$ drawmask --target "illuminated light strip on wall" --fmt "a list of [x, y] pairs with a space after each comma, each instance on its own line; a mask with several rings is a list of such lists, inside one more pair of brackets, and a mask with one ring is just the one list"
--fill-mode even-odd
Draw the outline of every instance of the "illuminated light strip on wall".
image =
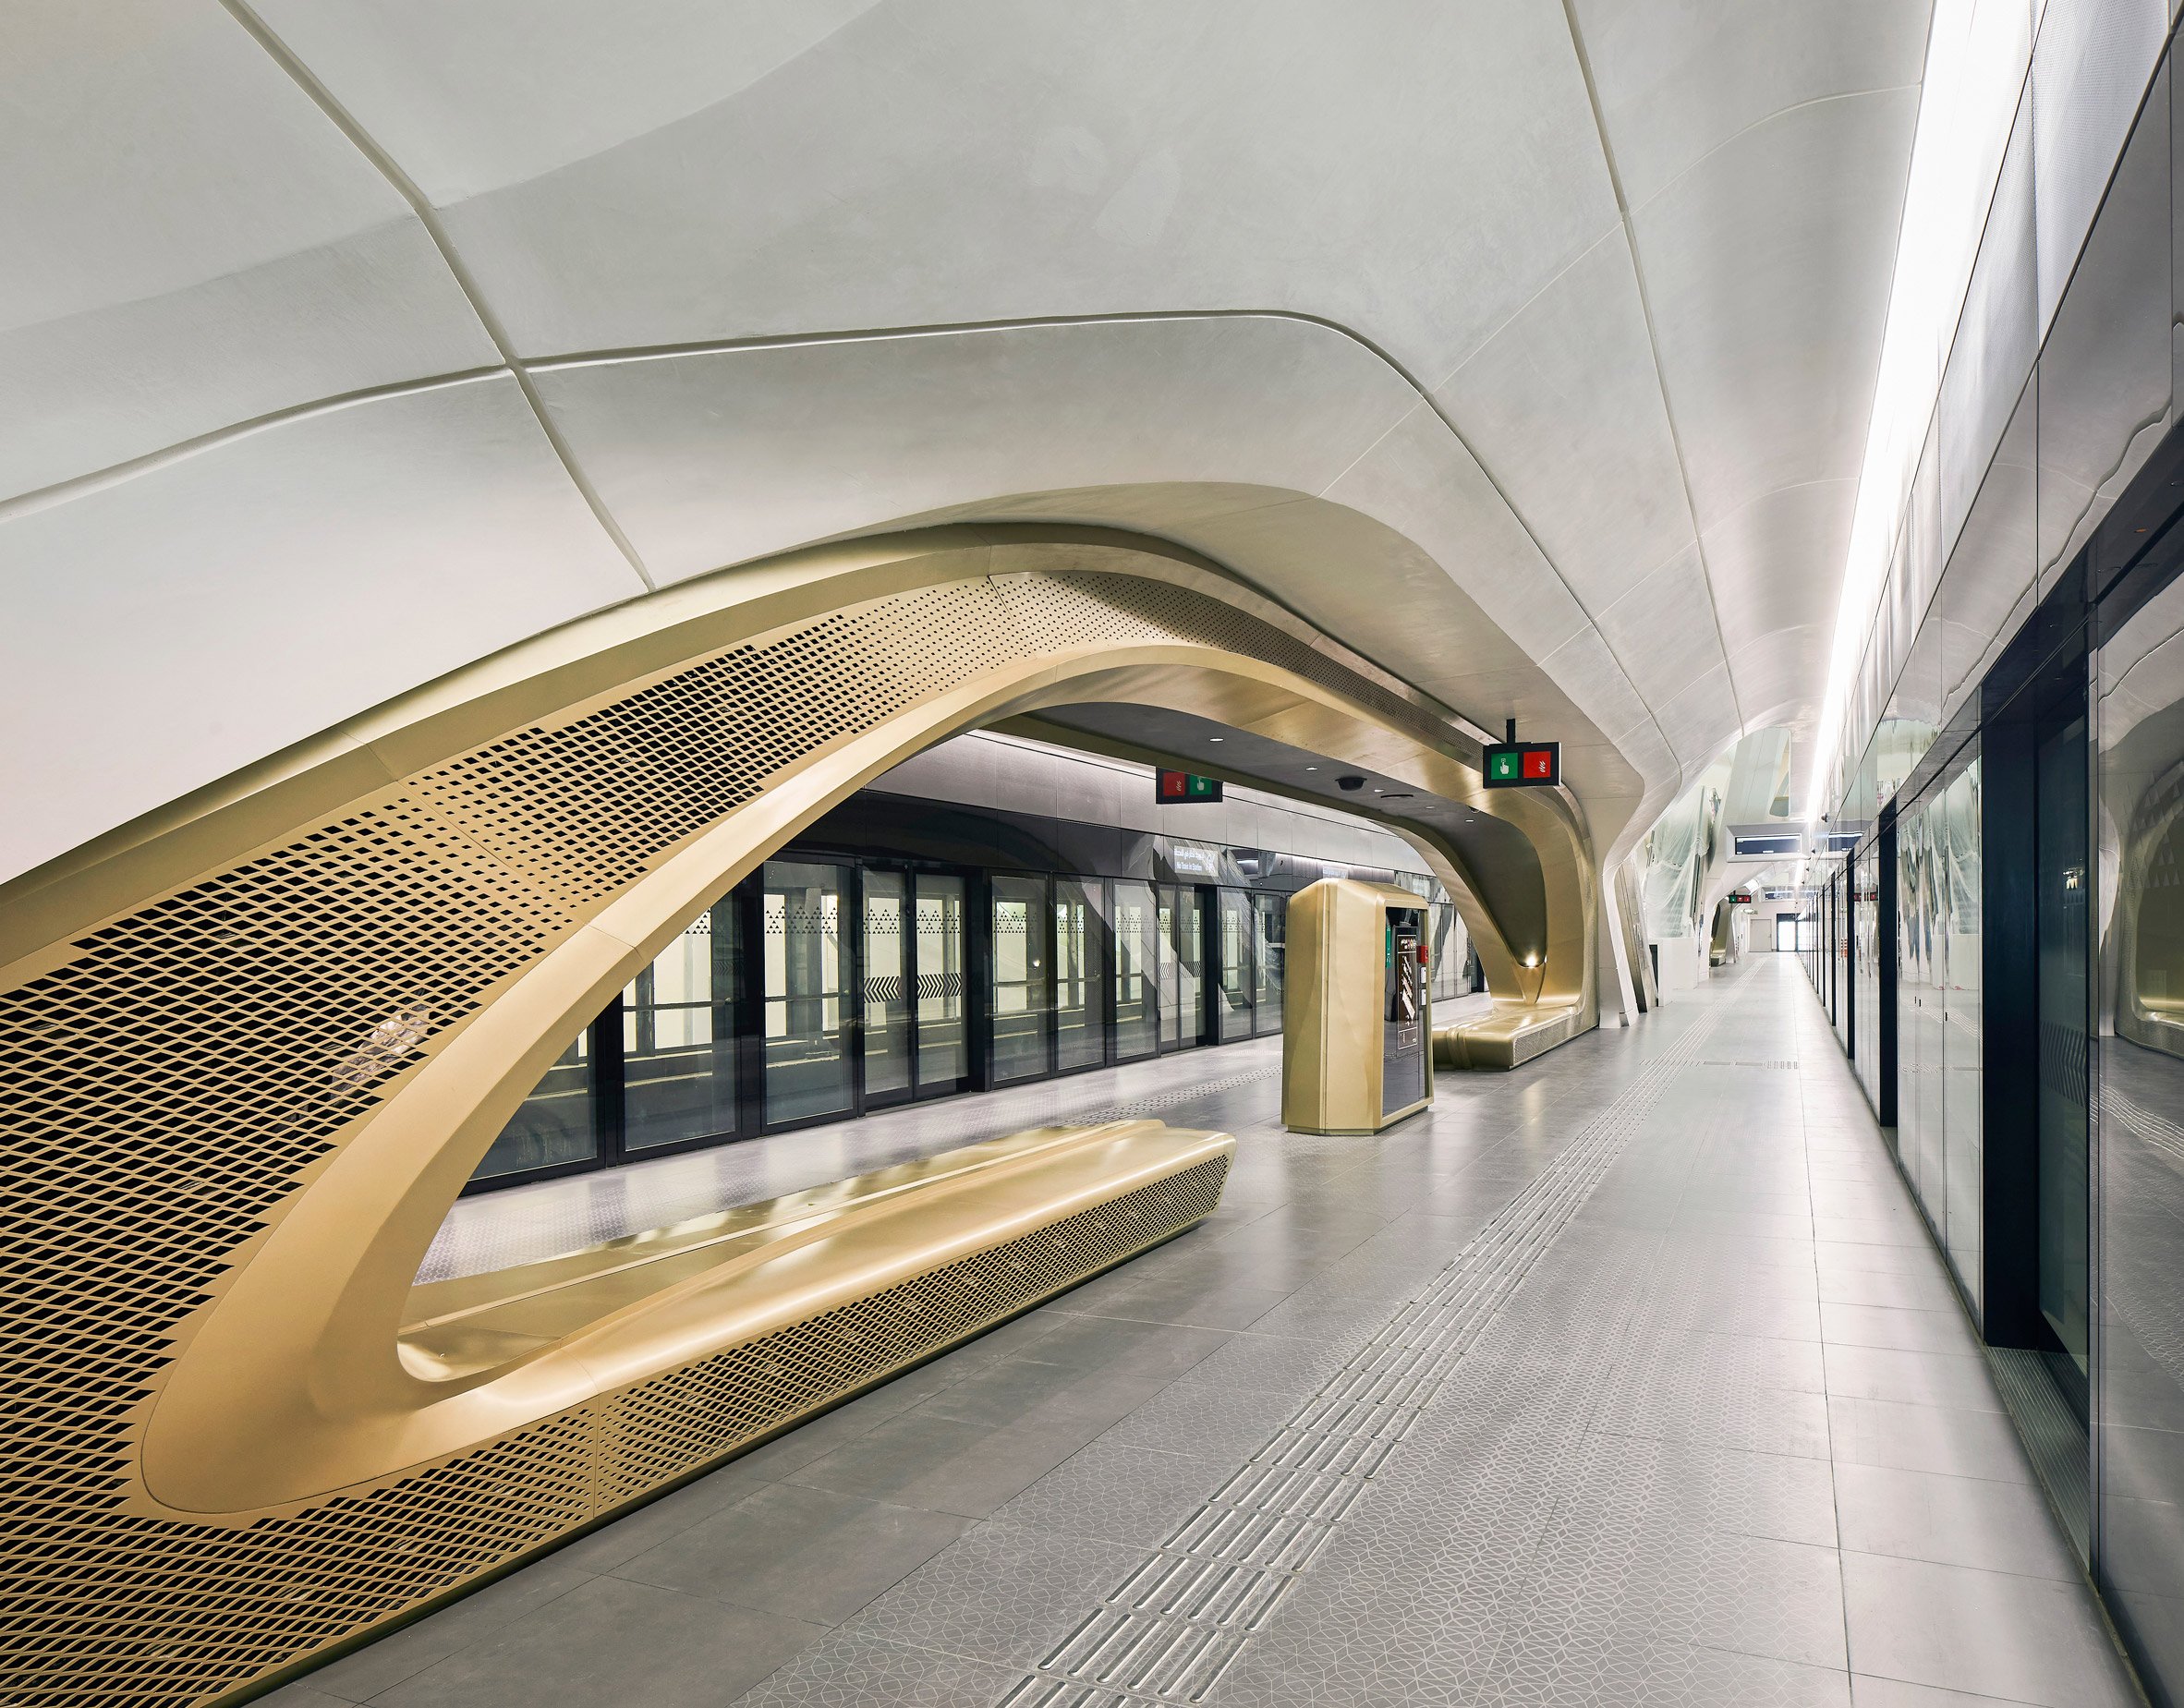
[[1829, 778], [1838, 757], [1849, 700], [1886, 587], [1887, 575], [2030, 64], [2033, 30], [2024, 0], [1935, 0], [1880, 363], [1848, 551], [1826, 693], [1804, 798], [1808, 824], [1834, 806]]

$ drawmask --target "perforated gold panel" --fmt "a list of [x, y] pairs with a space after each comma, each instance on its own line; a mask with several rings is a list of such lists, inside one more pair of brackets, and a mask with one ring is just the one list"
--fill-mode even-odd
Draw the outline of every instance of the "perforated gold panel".
[[0, 1699], [15, 1708], [182, 1704], [211, 1700], [451, 1589], [868, 1378], [994, 1319], [1199, 1215], [1207, 1182], [1138, 1197], [810, 1327], [805, 1339], [703, 1363], [371, 1486], [283, 1510], [194, 1523], [147, 1515], [137, 1469], [145, 1421], [178, 1349], [336, 1148], [354, 1140], [400, 1075], [662, 859], [828, 747], [980, 674], [1076, 648], [1177, 643], [1264, 660], [1339, 692], [1396, 729], [1441, 733], [1411, 703], [1275, 625], [1200, 592], [1125, 575], [1076, 573], [999, 575], [909, 591], [819, 619], [764, 644], [737, 646], [557, 720], [534, 721], [84, 932], [0, 1000], [0, 1117], [14, 1152], [17, 1248], [0, 1347], [8, 1376]]
[[610, 1507], [641, 1494], [988, 1326], [1202, 1218], [1216, 1206], [1229, 1165], [1225, 1156], [869, 1298], [625, 1391], [603, 1404], [602, 1500]]

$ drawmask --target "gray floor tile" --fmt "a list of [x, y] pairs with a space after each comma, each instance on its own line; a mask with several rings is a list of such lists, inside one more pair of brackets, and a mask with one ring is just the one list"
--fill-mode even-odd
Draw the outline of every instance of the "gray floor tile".
[[989, 1521], [978, 1525], [873, 1604], [846, 1628], [866, 1636], [999, 1664], [1032, 1665], [1087, 1612], [1098, 1597], [1137, 1562], [1137, 1552], [1105, 1543]]
[[1228, 1338], [1224, 1330], [1187, 1325], [1086, 1316], [1065, 1318], [1020, 1355], [1025, 1359], [1051, 1364], [1134, 1375], [1177, 1376], [1219, 1350]]
[[597, 1708], [605, 1703], [641, 1702], [648, 1708], [712, 1708], [773, 1672], [825, 1628], [613, 1578], [597, 1578], [504, 1629], [490, 1641], [465, 1648], [373, 1699], [387, 1708]]
[[2032, 1578], [1847, 1551], [1842, 1559], [1851, 1664], [1855, 1672], [2059, 1708], [2135, 1708], [2137, 1694], [2081, 1587]]
[[1823, 1337], [1827, 1342], [1880, 1349], [1980, 1357], [1979, 1347], [1967, 1320], [1952, 1301], [1933, 1309], [1826, 1302], [1820, 1307]]
[[[1171, 1111], [1237, 1133], [1239, 1154], [1218, 1221], [1086, 1284], [416, 1628], [301, 1682], [296, 1708], [393, 1690], [384, 1700], [552, 1708], [578, 1702], [989, 1705], [1173, 1537], [1201, 1550], [1301, 1547], [1308, 1563], [1207, 1708], [1547, 1704], [1958, 1708], [2093, 1680], [2071, 1702], [2105, 1703], [2095, 1620], [1972, 1348], [1940, 1261], [1793, 963], [1745, 967], [1679, 998], [1639, 1029], [1594, 1033], [1509, 1075], [1443, 1075], [1433, 1114], [1370, 1140], [1283, 1134], [1269, 1072]], [[1583, 1162], [1593, 1120], [1691, 1037], [1696, 1060], [1656, 1075], [1609, 1157], [1456, 1361], [1391, 1408], [1318, 1416], [1323, 1434], [1279, 1435], [1283, 1455], [1373, 1450], [1330, 1472], [1255, 1459], [1518, 1195]], [[860, 1145], [897, 1121], [929, 1147], [969, 1110], [1008, 1131], [1008, 1110], [1118, 1100], [1124, 1078], [1182, 1085], [1211, 1058], [1183, 1058], [874, 1119]], [[1800, 1072], [1702, 1065], [1712, 1059], [1803, 1061]], [[1271, 1503], [1245, 1525], [1237, 1489]]]
[[1228, 1476], [1222, 1468], [1199, 1459], [1114, 1443], [1102, 1438], [1090, 1444], [995, 1511], [995, 1520], [1147, 1548], [1159, 1544]]
[[1098, 1309], [1084, 1314], [1122, 1319], [1230, 1330], [1248, 1327], [1290, 1295], [1291, 1289], [1262, 1287], [1242, 1282], [1213, 1283], [1188, 1278], [1180, 1280], [1153, 1282], [1103, 1301]]
[[750, 1466], [747, 1456], [690, 1483], [591, 1532], [558, 1551], [553, 1558], [590, 1572], [606, 1573], [731, 1506], [755, 1491], [770, 1485], [770, 1481]]
[[1026, 1357], [1007, 1359], [989, 1365], [920, 1403], [909, 1415], [952, 1419], [995, 1428], [1033, 1422], [1078, 1420], [1101, 1429], [1133, 1409], [1171, 1379], [1166, 1372], [1149, 1374], [1126, 1366], [1087, 1367], [1082, 1364], [1048, 1363]]
[[736, 1708], [990, 1708], [1013, 1684], [1017, 1675], [1013, 1669], [890, 1641], [852, 1631], [835, 1631], [813, 1643], [736, 1702]]
[[1855, 1673], [1852, 1677], [1852, 1708], [2015, 1708], [2001, 1699], [1956, 1691]]
[[2029, 1483], [2034, 1473], [2005, 1414], [1997, 1411], [1933, 1406], [1830, 1394], [1827, 1404], [1834, 1456], [1838, 1461]]
[[1099, 1421], [1068, 1417], [1022, 1422], [997, 1428], [916, 1411], [892, 1421], [796, 1471], [787, 1481], [892, 1504], [981, 1519], [1050, 1471], [1102, 1431]]
[[509, 1626], [589, 1581], [594, 1573], [576, 1562], [565, 1549], [516, 1570], [441, 1609], [319, 1669], [307, 1679], [312, 1689], [344, 1699], [364, 1702], [460, 1651], [491, 1640]]
[[1983, 1358], [1830, 1343], [1825, 1346], [1827, 1392], [1832, 1396], [1967, 1410], [2003, 1411], [2002, 1401]]
[[1843, 1547], [1852, 1550], [2076, 1582], [2080, 1576], [2078, 1562], [2058, 1531], [2040, 1491], [2027, 1484], [1841, 1463], [1835, 1478]]
[[812, 1622], [832, 1624], [846, 1619], [960, 1536], [972, 1520], [957, 1516], [881, 1504], [818, 1488], [785, 1484], [770, 1485], [630, 1560], [615, 1574], [634, 1581]]
[[1233, 1468], [1263, 1448], [1292, 1407], [1265, 1392], [1186, 1381], [1175, 1382], [1106, 1432], [1102, 1438], [1111, 1444], [1152, 1448], [1194, 1457]]

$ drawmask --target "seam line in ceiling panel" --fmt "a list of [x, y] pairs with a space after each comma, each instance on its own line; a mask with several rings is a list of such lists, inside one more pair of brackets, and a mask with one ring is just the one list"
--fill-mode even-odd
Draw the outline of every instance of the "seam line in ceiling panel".
[[648, 591], [657, 591], [656, 582], [560, 432], [501, 323], [440, 222], [435, 208], [407, 174], [245, 0], [220, 0], [223, 7], [409, 205], [522, 393], [528, 406], [565, 473], [601, 526]]
[[187, 460], [204, 452], [296, 421], [334, 413], [361, 404], [443, 390], [501, 377], [508, 371], [504, 366], [469, 369], [428, 378], [391, 382], [308, 401], [215, 429], [117, 463], [0, 500], [0, 521], [32, 513], [123, 483], [131, 478]]
[[[1685, 497], [1693, 536], [1740, 733], [1744, 732], [1745, 719], [1719, 613], [1718, 600], [1692, 491], [1687, 458], [1662, 368], [1659, 343], [1643, 261], [1632, 224], [1631, 210], [1614, 151], [1608, 136], [1589, 55], [1571, 0], [1562, 0], [1562, 8], [1631, 260], [1653, 366]], [[1680, 773], [1684, 766], [1681, 754], [1676, 754]]]
[[1696, 157], [1662, 184], [1633, 212], [1651, 206], [1705, 163], [1738, 141], [1790, 115], [1833, 103], [1919, 91], [1922, 85], [1915, 83], [1876, 86], [1815, 97], [1779, 107], [1745, 125]]
[[[686, 357], [1032, 329], [1256, 319], [1323, 328], [1365, 350], [1402, 380], [1417, 402], [1376, 439], [1376, 444], [1424, 405], [1462, 449], [1603, 645], [1665, 745], [1668, 738], [1652, 706], [1597, 624], [1596, 613], [1571, 585], [1498, 478], [1447, 412], [1407, 367], [1375, 341], [1334, 319], [1292, 309], [1255, 309], [1119, 311], [793, 333], [576, 352], [519, 361], [442, 233], [421, 192], [346, 114], [240, 0], [220, 1], [410, 201], [504, 357], [504, 367], [399, 382], [276, 411], [0, 502], [0, 519], [59, 502], [283, 423], [360, 402], [428, 391], [506, 371], [516, 381], [580, 492], [650, 591], [658, 588], [560, 437], [530, 382], [530, 374]], [[1459, 712], [1454, 715], [1484, 738], [1490, 733]], [[1245, 576], [1261, 597], [1272, 597]]]

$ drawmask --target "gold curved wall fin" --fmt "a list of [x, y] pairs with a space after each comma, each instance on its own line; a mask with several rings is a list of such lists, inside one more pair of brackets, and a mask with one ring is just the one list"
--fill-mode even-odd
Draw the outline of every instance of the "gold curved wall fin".
[[[46, 1609], [37, 1652], [0, 1654], [6, 1700], [180, 1704], [213, 1700], [503, 1566], [693, 1468], [631, 1408], [608, 1426], [599, 1396], [673, 1378], [654, 1352], [593, 1340], [579, 1358], [545, 1351], [435, 1380], [402, 1362], [395, 1339], [417, 1260], [477, 1160], [561, 1043], [681, 927], [801, 827], [899, 758], [960, 730], [1052, 701], [1094, 674], [1147, 694], [1181, 684], [1207, 704], [1306, 706], [1449, 787], [1475, 785], [1476, 753], [1440, 710], [1184, 551], [1093, 529], [952, 529], [816, 551], [708, 577], [515, 648], [0, 887], [0, 1032], [16, 1043], [5, 1092], [22, 1207], [10, 1370], [42, 1424], [9, 1446], [17, 1555]], [[1559, 878], [1534, 992], [1591, 992], [1589, 866], [1575, 827], [1534, 803], [1525, 827]]]

